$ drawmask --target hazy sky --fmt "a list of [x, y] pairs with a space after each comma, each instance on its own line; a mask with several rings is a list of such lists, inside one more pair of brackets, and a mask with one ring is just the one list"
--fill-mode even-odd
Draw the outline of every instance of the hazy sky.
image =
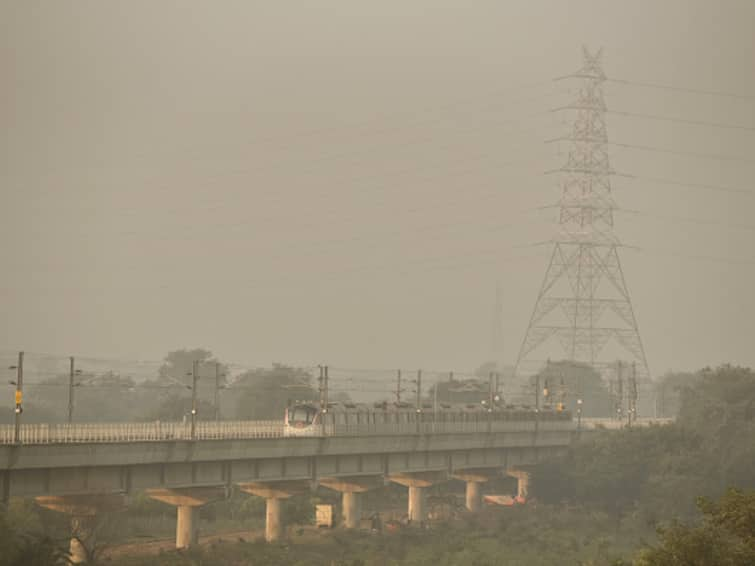
[[[543, 142], [568, 133], [573, 115], [547, 111], [569, 102], [576, 82], [550, 80], [580, 68], [582, 44], [605, 49], [604, 68], [609, 77], [755, 96], [755, 3], [751, 1], [438, 1], [70, 1], [1, 0], [0, 5], [0, 290], [0, 349], [155, 360], [171, 349], [204, 345], [229, 360], [254, 364], [326, 362], [347, 367], [472, 368], [490, 357], [496, 281], [503, 291], [503, 360], [514, 362], [546, 265], [548, 246], [528, 246], [552, 237], [556, 210], [531, 210], [557, 201], [556, 178], [542, 173], [561, 164], [566, 147]], [[615, 142], [705, 154], [700, 157], [613, 147], [614, 169], [640, 177], [615, 179], [618, 204], [641, 214], [617, 213], [617, 232], [624, 242], [643, 249], [622, 251], [623, 264], [652, 373], [722, 363], [755, 364], [755, 182], [755, 98], [716, 97], [608, 82], [604, 91], [610, 109], [750, 127], [738, 130], [609, 114], [609, 136]], [[648, 177], [742, 189], [750, 194], [654, 183]]]

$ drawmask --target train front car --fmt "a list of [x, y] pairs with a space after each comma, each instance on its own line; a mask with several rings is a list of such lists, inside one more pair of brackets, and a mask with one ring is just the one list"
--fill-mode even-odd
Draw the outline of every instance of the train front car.
[[321, 417], [319, 409], [313, 405], [305, 404], [296, 404], [286, 408], [285, 415], [284, 432], [284, 436], [316, 436], [319, 432], [320, 419]]

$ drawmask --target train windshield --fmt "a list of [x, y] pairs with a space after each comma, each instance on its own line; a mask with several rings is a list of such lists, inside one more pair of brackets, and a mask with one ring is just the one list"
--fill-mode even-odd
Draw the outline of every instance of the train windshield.
[[301, 422], [311, 424], [317, 412], [315, 409], [307, 407], [295, 407], [289, 411], [289, 422]]

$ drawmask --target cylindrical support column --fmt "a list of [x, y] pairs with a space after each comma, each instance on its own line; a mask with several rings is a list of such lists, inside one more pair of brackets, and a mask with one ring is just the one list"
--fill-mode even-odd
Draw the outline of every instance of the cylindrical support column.
[[466, 481], [466, 508], [471, 512], [478, 512], [481, 508], [482, 499], [481, 496], [481, 483], [474, 481]]
[[199, 522], [199, 507], [183, 505], [178, 505], [177, 510], [176, 541], [176, 548], [180, 549], [192, 547], [197, 544], [198, 540]]
[[342, 510], [344, 517], [344, 524], [347, 529], [355, 529], [359, 527], [361, 518], [361, 511], [360, 506], [359, 493], [355, 492], [343, 492], [342, 497]]
[[507, 470], [507, 473], [509, 476], [517, 478], [517, 497], [521, 500], [526, 500], [528, 496], [528, 492], [530, 476], [529, 472], [517, 469], [512, 470]]
[[94, 517], [87, 515], [85, 516], [73, 516], [71, 520], [71, 528], [72, 532], [69, 549], [71, 563], [77, 564], [89, 562], [95, 546], [95, 534], [93, 526]]
[[517, 493], [518, 497], [523, 499], [527, 499], [528, 495], [529, 479], [529, 473], [523, 473], [517, 477]]
[[424, 507], [424, 488], [410, 486], [408, 489], [408, 517], [411, 522], [418, 524], [424, 522], [426, 517]]
[[279, 540], [281, 537], [282, 532], [281, 515], [281, 502], [280, 498], [268, 497], [270, 498], [266, 498], [266, 521], [265, 538], [267, 542], [271, 542]]

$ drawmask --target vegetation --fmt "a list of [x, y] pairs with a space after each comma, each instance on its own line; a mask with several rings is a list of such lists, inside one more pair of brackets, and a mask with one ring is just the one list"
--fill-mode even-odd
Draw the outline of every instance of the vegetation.
[[289, 402], [300, 400], [313, 400], [319, 397], [311, 375], [308, 371], [279, 364], [274, 364], [272, 368], [262, 368], [246, 372], [237, 379], [234, 385], [240, 392], [237, 396], [236, 414], [238, 419], [257, 419], [262, 420], [281, 419]]
[[[154, 378], [137, 382], [130, 376], [109, 372], [102, 374], [84, 372], [75, 374], [73, 393], [74, 405], [73, 422], [179, 421], [189, 417], [192, 405], [193, 361], [199, 361], [199, 377], [197, 383], [197, 409], [201, 419], [212, 420], [215, 414], [215, 395], [217, 381], [221, 417], [225, 419], [281, 419], [288, 401], [318, 399], [317, 387], [310, 373], [302, 369], [276, 364], [269, 368], [260, 368], [243, 373], [230, 383], [230, 369], [209, 350], [202, 348], [173, 350], [167, 353]], [[63, 373], [48, 378], [39, 383], [26, 383], [23, 423], [65, 422], [68, 417], [69, 374]], [[1, 410], [0, 422], [12, 422], [14, 417], [12, 410]]]
[[746, 493], [735, 489], [730, 489], [717, 504], [705, 498], [698, 499], [698, 506], [704, 517], [702, 523], [693, 526], [675, 523], [667, 527], [659, 528], [659, 544], [643, 550], [639, 554], [635, 562], [635, 566], [749, 566], [755, 563], [755, 492]]
[[[293, 526], [290, 543], [269, 545], [257, 540], [264, 523], [264, 500], [235, 492], [230, 499], [208, 505], [202, 511], [203, 533], [245, 530], [258, 533], [245, 541], [221, 542], [186, 553], [169, 552], [158, 556], [121, 556], [106, 560], [114, 566], [163, 565], [269, 565], [276, 564], [346, 566], [489, 564], [536, 565], [571, 564], [586, 566], [737, 566], [755, 563], [755, 376], [749, 369], [725, 366], [714, 370], [706, 369], [677, 381], [678, 419], [674, 425], [585, 434], [565, 456], [540, 463], [533, 471], [532, 502], [521, 507], [487, 509], [477, 516], [462, 515], [433, 525], [429, 530], [407, 529], [375, 535], [337, 531], [315, 534], [309, 529]], [[13, 501], [7, 514], [0, 516], [0, 566], [20, 564], [55, 564], [64, 562], [68, 523], [62, 515], [35, 508], [32, 502]], [[292, 368], [277, 366], [243, 375], [242, 405], [248, 416], [262, 419], [284, 407], [293, 390], [312, 397], [316, 393], [308, 373]], [[172, 536], [175, 518], [173, 508], [138, 495], [126, 512], [118, 516], [118, 538], [111, 534], [110, 542], [137, 540], [146, 535]], [[322, 501], [337, 502], [337, 494], [324, 492], [312, 497], [294, 497], [284, 503], [284, 520], [291, 525], [311, 524], [313, 504]], [[404, 508], [406, 491], [396, 486], [365, 495], [364, 509]], [[500, 485], [486, 489], [510, 493], [511, 486]], [[279, 393], [263, 397], [254, 393], [268, 388]]]

